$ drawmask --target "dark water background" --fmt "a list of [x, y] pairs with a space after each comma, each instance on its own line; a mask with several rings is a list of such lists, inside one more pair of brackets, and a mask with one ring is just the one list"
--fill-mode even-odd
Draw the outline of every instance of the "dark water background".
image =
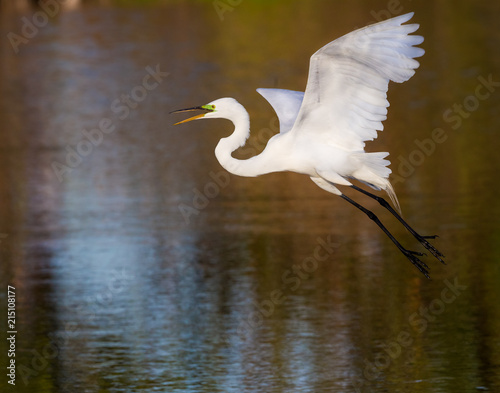
[[[0, 366], [5, 372], [8, 362], [7, 285], [16, 287], [16, 387], [9, 386], [7, 376], [0, 377], [0, 391], [35, 392], [446, 392], [500, 391], [500, 206], [499, 201], [500, 3], [492, 1], [182, 1], [123, 1], [81, 2], [68, 0], [51, 11], [39, 10], [26, 1], [0, 1], [0, 321]], [[403, 85], [391, 85], [389, 116], [383, 133], [368, 148], [391, 152], [393, 182], [406, 219], [424, 234], [440, 234], [435, 243], [446, 255], [447, 267], [430, 259], [432, 282], [422, 277], [365, 215], [314, 185], [308, 178], [294, 174], [275, 174], [257, 178], [238, 178], [223, 171], [212, 153], [219, 138], [231, 132], [231, 125], [224, 121], [196, 122], [173, 128], [180, 117], [167, 114], [173, 109], [204, 104], [223, 95], [236, 97], [250, 111], [253, 135], [239, 156], [248, 157], [260, 151], [276, 129], [276, 119], [269, 105], [254, 91], [258, 87], [305, 88], [309, 56], [325, 43], [360, 26], [414, 10], [426, 51], [415, 77]], [[375, 202], [358, 195], [358, 200], [375, 211], [405, 246], [420, 249], [412, 237]]]

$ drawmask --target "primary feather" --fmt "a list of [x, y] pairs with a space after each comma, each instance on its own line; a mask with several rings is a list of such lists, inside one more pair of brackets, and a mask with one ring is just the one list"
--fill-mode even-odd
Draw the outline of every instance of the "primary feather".
[[413, 12], [357, 30], [341, 37], [321, 48], [311, 57], [308, 81], [302, 104], [292, 131], [296, 133], [308, 133], [311, 138], [320, 139], [327, 144], [332, 144], [347, 150], [358, 151], [363, 149], [366, 141], [375, 139], [378, 131], [383, 130], [382, 122], [386, 119], [388, 103], [386, 95], [389, 81], [401, 83], [411, 78], [419, 64], [414, 58], [424, 55], [424, 49], [412, 46], [423, 42], [423, 37], [407, 35], [418, 29], [419, 24], [401, 25], [413, 17]]

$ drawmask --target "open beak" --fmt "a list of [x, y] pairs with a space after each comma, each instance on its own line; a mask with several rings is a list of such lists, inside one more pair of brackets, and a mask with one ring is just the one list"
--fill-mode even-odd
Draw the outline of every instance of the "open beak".
[[212, 112], [213, 111], [208, 109], [201, 107], [203, 106], [199, 106], [195, 107], [177, 110], [170, 112], [170, 114], [175, 113], [185, 112], [194, 111], [202, 111], [203, 113], [197, 115], [184, 120], [176, 123], [173, 125], [176, 125], [184, 123], [201, 118], [205, 116], [208, 112]]

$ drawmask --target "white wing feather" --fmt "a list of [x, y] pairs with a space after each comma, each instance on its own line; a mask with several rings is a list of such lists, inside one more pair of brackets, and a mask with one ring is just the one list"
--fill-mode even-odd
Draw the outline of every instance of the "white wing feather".
[[291, 130], [295, 122], [303, 100], [304, 92], [282, 89], [260, 88], [256, 91], [263, 96], [271, 105], [275, 111], [278, 117], [280, 125], [280, 133], [285, 133]]
[[311, 57], [307, 86], [301, 107], [291, 132], [308, 136], [324, 143], [331, 144], [350, 151], [363, 151], [365, 141], [377, 138], [377, 131], [383, 130], [382, 122], [386, 119], [388, 103], [386, 94], [390, 80], [401, 83], [412, 77], [420, 63], [412, 58], [424, 55], [424, 49], [412, 46], [423, 42], [423, 37], [409, 34], [418, 30], [419, 24], [401, 25], [412, 17], [414, 13], [409, 13], [352, 32], [324, 46]]

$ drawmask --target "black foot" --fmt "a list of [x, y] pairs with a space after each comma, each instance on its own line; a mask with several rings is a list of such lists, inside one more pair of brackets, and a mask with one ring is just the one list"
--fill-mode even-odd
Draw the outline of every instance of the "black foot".
[[429, 273], [428, 271], [429, 267], [416, 256], [423, 256], [424, 254], [417, 252], [404, 249], [400, 250], [410, 261], [426, 278], [430, 279]]
[[[405, 249], [395, 238], [380, 221], [376, 215], [371, 211], [365, 208], [342, 193], [340, 196], [354, 206], [366, 214], [371, 220], [375, 222], [400, 250], [420, 272], [430, 279], [429, 272], [429, 267], [418, 258], [426, 255], [422, 253]], [[438, 236], [421, 236], [402, 219], [401, 217], [384, 199], [371, 194], [364, 190], [352, 185], [353, 188], [378, 201], [383, 206], [389, 210], [405, 227], [429, 252], [441, 262], [444, 264], [444, 255], [428, 242], [427, 239], [434, 239]]]
[[414, 251], [410, 250], [406, 250], [407, 252], [417, 256], [426, 256], [426, 254], [424, 253]]
[[427, 236], [415, 235], [416, 239], [437, 259], [443, 264], [446, 264], [443, 259], [445, 256], [431, 244], [425, 239], [434, 239], [437, 237], [436, 235], [432, 236]]

